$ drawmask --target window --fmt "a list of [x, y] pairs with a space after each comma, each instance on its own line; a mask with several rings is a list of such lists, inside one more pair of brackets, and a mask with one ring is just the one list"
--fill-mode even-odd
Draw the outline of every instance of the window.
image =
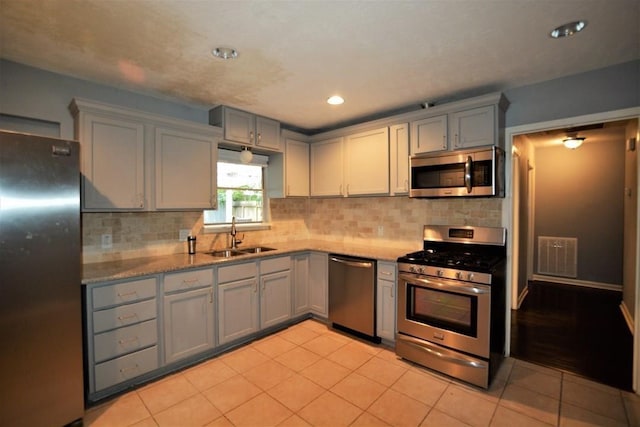
[[264, 167], [267, 163], [267, 157], [255, 155], [251, 164], [242, 164], [239, 160], [238, 153], [220, 149], [219, 154], [219, 160], [217, 164], [217, 184], [218, 210], [204, 210], [204, 222], [209, 225], [228, 224], [232, 222], [234, 216], [237, 223], [262, 223], [264, 219]]

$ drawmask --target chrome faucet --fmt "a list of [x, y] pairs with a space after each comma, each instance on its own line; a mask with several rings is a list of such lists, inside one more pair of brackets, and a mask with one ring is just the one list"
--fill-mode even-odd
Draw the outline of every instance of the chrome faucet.
[[237, 249], [237, 245], [243, 242], [242, 241], [242, 240], [236, 238], [237, 233], [235, 217], [234, 215], [232, 218], [231, 231], [230, 230], [231, 239], [231, 248], [233, 249]]

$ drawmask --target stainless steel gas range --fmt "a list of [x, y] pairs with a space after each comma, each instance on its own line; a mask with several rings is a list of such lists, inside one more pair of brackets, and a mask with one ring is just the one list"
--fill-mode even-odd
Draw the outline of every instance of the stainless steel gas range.
[[421, 365], [484, 388], [488, 387], [504, 355], [505, 331], [505, 306], [506, 230], [501, 228], [458, 226], [425, 225], [423, 231], [423, 250], [398, 258], [399, 279], [398, 284], [396, 354]]

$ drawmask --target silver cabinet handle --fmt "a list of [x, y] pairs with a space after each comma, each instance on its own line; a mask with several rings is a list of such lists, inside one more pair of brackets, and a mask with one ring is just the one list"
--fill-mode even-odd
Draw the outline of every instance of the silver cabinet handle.
[[252, 131], [250, 131], [250, 142], [253, 142], [254, 140], [254, 132]]
[[138, 318], [138, 317], [137, 313], [132, 313], [134, 314], [122, 315], [117, 317], [117, 319], [121, 321], [125, 321], [130, 319], [134, 319]]

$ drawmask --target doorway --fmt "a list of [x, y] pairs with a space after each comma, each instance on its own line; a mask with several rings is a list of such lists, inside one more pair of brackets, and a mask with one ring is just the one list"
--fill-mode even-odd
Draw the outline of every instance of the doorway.
[[[637, 248], [638, 244], [637, 217], [638, 206], [637, 151], [630, 145], [638, 133], [637, 110], [616, 116], [586, 117], [533, 126], [523, 130], [510, 129], [512, 146], [511, 213], [510, 223], [512, 232], [510, 274], [511, 328], [508, 338], [511, 355], [545, 365], [554, 367], [628, 390], [637, 388], [635, 382], [633, 332], [636, 328]], [[572, 133], [585, 138], [584, 146], [573, 151], [562, 147], [562, 139]], [[611, 373], [612, 364], [619, 368], [619, 373]], [[602, 334], [612, 338], [606, 346]], [[593, 349], [576, 343], [593, 343]], [[598, 356], [598, 349], [608, 349]], [[574, 357], [567, 350], [574, 350]]]

